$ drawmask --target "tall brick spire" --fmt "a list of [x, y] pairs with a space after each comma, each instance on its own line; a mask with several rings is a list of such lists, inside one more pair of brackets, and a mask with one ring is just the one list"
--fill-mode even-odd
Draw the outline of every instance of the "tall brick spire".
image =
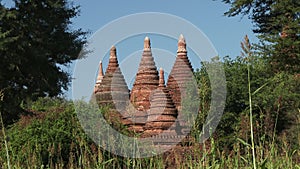
[[178, 45], [177, 56], [174, 64], [168, 78], [167, 86], [169, 89], [172, 96], [174, 102], [177, 108], [181, 108], [181, 97], [184, 96], [184, 95], [186, 88], [187, 83], [192, 81], [193, 75], [193, 69], [188, 57], [187, 56], [186, 43], [185, 39], [182, 34], [181, 34], [178, 41]]
[[178, 44], [178, 48], [177, 53], [187, 53], [186, 46], [186, 42], [184, 36], [181, 34], [179, 37]]
[[164, 76], [164, 72], [162, 68], [160, 68], [159, 75], [159, 88], [164, 88], [165, 86]]
[[164, 131], [169, 134], [176, 135], [176, 124], [175, 124], [177, 116], [177, 110], [175, 106], [169, 93], [169, 90], [165, 87], [164, 80], [164, 72], [162, 68], [160, 68], [159, 85], [158, 89], [157, 89], [152, 93], [150, 110], [148, 114], [148, 117], [147, 122], [144, 128], [144, 135], [142, 136], [146, 137], [156, 135]]
[[112, 46], [110, 50], [109, 64], [108, 64], [105, 74], [110, 73], [114, 73], [114, 72], [119, 66], [117, 58], [116, 47], [114, 46]]
[[144, 51], [147, 50], [148, 51], [149, 50], [150, 52], [151, 48], [151, 44], [150, 39], [149, 37], [145, 37], [144, 42]]
[[117, 58], [116, 49], [113, 45], [110, 50], [110, 56], [108, 66], [107, 68], [103, 79], [96, 94], [96, 98], [99, 105], [110, 105], [114, 108], [116, 108], [119, 110], [125, 110], [126, 105], [129, 101], [129, 91], [123, 75], [120, 69]]
[[104, 76], [103, 71], [102, 61], [100, 61], [99, 66], [98, 75], [97, 79], [96, 84], [100, 84], [102, 81]]
[[192, 82], [193, 78], [193, 69], [191, 64], [187, 56], [186, 43], [185, 38], [181, 34], [178, 41], [178, 45], [177, 56], [175, 62], [171, 71], [169, 75], [167, 83], [167, 87], [170, 91], [170, 96], [171, 94], [172, 99], [175, 104], [178, 111], [178, 121], [181, 128], [181, 132], [185, 134], [190, 131], [189, 130], [188, 125], [182, 114], [182, 99], [184, 99], [186, 95], [186, 93], [187, 85]]
[[150, 104], [149, 97], [152, 91], [156, 89], [158, 86], [158, 80], [159, 80], [157, 68], [155, 65], [154, 59], [152, 56], [150, 39], [147, 36], [144, 41], [144, 48], [141, 60], [136, 77], [131, 93], [130, 99], [135, 108], [136, 108], [140, 111], [145, 111], [149, 109], [150, 108]]
[[104, 77], [102, 63], [102, 61], [100, 61], [99, 66], [98, 74], [94, 90], [94, 94], [95, 93], [97, 92], [100, 85]]

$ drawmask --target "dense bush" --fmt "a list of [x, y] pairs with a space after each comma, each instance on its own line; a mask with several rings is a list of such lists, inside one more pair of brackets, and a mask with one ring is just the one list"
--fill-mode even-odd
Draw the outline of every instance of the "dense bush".
[[[9, 140], [11, 159], [16, 165], [22, 168], [27, 168], [27, 166], [31, 166], [39, 168], [38, 166], [52, 166], [58, 162], [62, 165], [67, 165], [71, 159], [74, 163], [74, 165], [79, 164], [81, 152], [87, 147], [92, 145], [87, 136], [84, 134], [76, 117], [73, 104], [64, 100], [58, 99], [45, 98], [32, 103], [31, 105], [27, 105], [32, 114], [33, 115], [22, 116], [22, 118], [8, 129], [7, 133]], [[3, 158], [3, 148], [1, 154]]]
[[[121, 157], [102, 149], [86, 135], [92, 132], [98, 132], [99, 128], [103, 127], [102, 122], [99, 118], [100, 114], [108, 117], [109, 113], [115, 113], [106, 107], [97, 108], [96, 112], [91, 110], [96, 108], [91, 104], [80, 101], [75, 103], [59, 98], [41, 98], [36, 101], [22, 106], [32, 113], [30, 115], [22, 116], [18, 122], [9, 127], [6, 132], [8, 140], [8, 148], [10, 157], [11, 165], [17, 168], [42, 168], [121, 168], [138, 165], [145, 167], [148, 166], [152, 159], [146, 158], [142, 160], [126, 158]], [[4, 168], [8, 167], [8, 163], [6, 159], [6, 150], [4, 144], [0, 145], [0, 163]], [[125, 134], [129, 134], [124, 126], [121, 126], [118, 122], [114, 121], [110, 124], [114, 127]], [[78, 118], [89, 121], [82, 126]], [[153, 164], [153, 167], [157, 166], [162, 164]], [[159, 155], [153, 159], [160, 159]], [[77, 112], [75, 112], [75, 106], [77, 106]], [[1, 140], [5, 139], [0, 135]], [[85, 131], [81, 128], [85, 126]], [[116, 139], [112, 137], [111, 140]]]
[[[299, 149], [299, 131], [299, 125], [300, 114], [299, 110], [300, 100], [300, 79], [298, 75], [283, 73], [271, 73], [269, 65], [265, 64], [265, 59], [258, 56], [252, 56], [250, 64], [250, 73], [253, 111], [254, 131], [255, 140], [257, 144], [264, 142], [264, 146], [269, 147], [273, 141], [281, 142], [284, 138], [293, 149]], [[227, 89], [226, 98], [226, 104], [222, 119], [215, 134], [218, 138], [218, 143], [221, 149], [226, 148], [232, 149], [238, 138], [250, 144], [250, 137], [249, 114], [248, 116], [249, 109], [247, 71], [247, 62], [245, 58], [239, 57], [233, 59], [226, 57], [218, 64], [223, 64], [226, 76]], [[210, 107], [211, 91], [211, 87], [210, 80], [206, 71], [207, 67], [218, 63], [213, 59], [212, 61], [203, 63], [201, 69], [194, 72], [199, 85], [199, 94], [201, 99], [199, 120], [206, 116]], [[198, 129], [202, 129], [201, 122]]]
[[[90, 105], [83, 102], [76, 103], [76, 106], [80, 106], [83, 114], [76, 114], [74, 110], [74, 103], [59, 99], [43, 98], [36, 101], [23, 107], [25, 107], [32, 112], [32, 116], [24, 116], [16, 123], [6, 130], [11, 166], [15, 168], [54, 168], [164, 168], [189, 167], [204, 168], [208, 167], [221, 168], [228, 168], [251, 167], [251, 159], [247, 151], [247, 147], [236, 141], [228, 144], [233, 147], [232, 152], [225, 152], [223, 147], [226, 140], [229, 139], [223, 136], [227, 134], [233, 135], [238, 133], [230, 133], [226, 128], [226, 123], [222, 122], [220, 127], [217, 131], [218, 134], [224, 132], [217, 137], [213, 137], [204, 145], [200, 145], [194, 144], [190, 147], [178, 147], [164, 154], [150, 158], [138, 159], [121, 157], [110, 153], [98, 147], [83, 131], [77, 117], [95, 119], [88, 124], [92, 127], [96, 124], [102, 124], [97, 119], [98, 113], [103, 113], [107, 115], [109, 108], [103, 108], [99, 109], [93, 113], [83, 110], [90, 110]], [[257, 157], [261, 166], [282, 168], [283, 167], [293, 167], [297, 166], [295, 163], [300, 156], [300, 152], [289, 146], [289, 143], [283, 140], [281, 149], [274, 145], [271, 150], [257, 144]], [[4, 168], [7, 168], [6, 149], [3, 143], [1, 144], [0, 151], [0, 162]], [[228, 119], [235, 121], [229, 116], [224, 116]], [[258, 153], [264, 151], [264, 155]], [[122, 131], [124, 128], [118, 128]], [[4, 138], [0, 137], [2, 141]]]

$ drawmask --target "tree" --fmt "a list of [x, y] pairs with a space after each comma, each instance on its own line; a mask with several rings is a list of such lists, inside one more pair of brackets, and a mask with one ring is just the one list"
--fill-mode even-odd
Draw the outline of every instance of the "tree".
[[[13, 41], [15, 39], [11, 37], [12, 38], [8, 38], [9, 32], [9, 31], [4, 32], [2, 29], [2, 27], [0, 27], [0, 50], [3, 50], [4, 49], [6, 44], [9, 42]], [[1, 21], [6, 17], [10, 17], [8, 16], [12, 17], [13, 16], [9, 14], [12, 14], [10, 13], [9, 12], [4, 6], [3, 7], [1, 3], [0, 6], [0, 25], [4, 25], [3, 24]]]
[[240, 14], [244, 15], [248, 15], [249, 19], [253, 21], [255, 27], [253, 31], [259, 35], [258, 37], [265, 43], [261, 46], [265, 55], [268, 56], [269, 62], [274, 72], [278, 72], [283, 71], [291, 73], [300, 73], [300, 13], [300, 1], [296, 0], [227, 0], [223, 0], [224, 3], [231, 5], [231, 8], [224, 15], [231, 16], [235, 16]]
[[[0, 87], [4, 92], [4, 102], [2, 108], [6, 115], [4, 118], [7, 122], [17, 116], [11, 112], [16, 108], [18, 108], [21, 102], [26, 102], [26, 100], [34, 100], [39, 97], [48, 96], [56, 96], [62, 93], [63, 89], [67, 90], [70, 79], [69, 73], [62, 68], [72, 62], [71, 61], [76, 60], [81, 49], [85, 42], [85, 33], [81, 30], [70, 30], [71, 19], [79, 15], [79, 7], [67, 2], [66, 0], [15, 0], [15, 6], [9, 9], [5, 9], [1, 4], [1, 10], [5, 10], [9, 12], [1, 18], [0, 30], [4, 32], [9, 32], [7, 38], [14, 38], [15, 40], [5, 44], [5, 48], [0, 46], [0, 54], [1, 58], [0, 69]], [[0, 44], [4, 42], [1, 38]]]
[[253, 31], [258, 34], [258, 36], [261, 40], [261, 44], [258, 45], [258, 49], [260, 59], [265, 67], [264, 71], [258, 71], [252, 69], [253, 75], [263, 78], [262, 73], [267, 75], [260, 85], [268, 84], [253, 96], [253, 101], [258, 109], [260, 120], [259, 124], [261, 133], [260, 137], [269, 137], [273, 143], [275, 134], [279, 135], [289, 133], [287, 136], [289, 143], [299, 148], [299, 143], [294, 143], [298, 136], [296, 131], [299, 130], [299, 107], [300, 103], [299, 99], [300, 63], [300, 1], [296, 0], [222, 0], [225, 4], [230, 4], [231, 8], [224, 14], [231, 17], [240, 14], [244, 16], [247, 15], [253, 22], [255, 27]]

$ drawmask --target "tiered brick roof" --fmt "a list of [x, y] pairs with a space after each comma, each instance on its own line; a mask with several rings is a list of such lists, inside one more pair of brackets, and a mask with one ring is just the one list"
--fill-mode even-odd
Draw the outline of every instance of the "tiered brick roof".
[[94, 93], [97, 93], [100, 85], [104, 77], [102, 63], [102, 61], [100, 61], [99, 66], [98, 74], [94, 90]]
[[[159, 134], [164, 131], [169, 130], [168, 133], [171, 134], [176, 134], [175, 127], [175, 123], [177, 116], [177, 110], [175, 106], [169, 93], [169, 91], [165, 86], [164, 76], [164, 72], [162, 68], [160, 69], [159, 78], [159, 83], [158, 88], [154, 91], [153, 92], [149, 102], [151, 103], [150, 110], [148, 116], [147, 122], [144, 128], [144, 135], [147, 136], [151, 136]], [[172, 129], [168, 129], [172, 126], [173, 125]]]
[[181, 34], [178, 41], [178, 45], [177, 56], [175, 62], [169, 75], [169, 77], [167, 83], [167, 87], [170, 91], [170, 93], [178, 111], [178, 119], [177, 117], [180, 127], [181, 125], [181, 132], [186, 135], [188, 131], [189, 132], [188, 126], [189, 126], [184, 119], [182, 109], [182, 102], [185, 97], [186, 97], [187, 85], [192, 82], [193, 78], [193, 69], [191, 64], [187, 55], [186, 44], [185, 38]]
[[[161, 68], [158, 76], [158, 71], [152, 56], [150, 39], [147, 36], [144, 41], [144, 47], [142, 56], [133, 86], [133, 87], [129, 96], [129, 91], [119, 66], [116, 53], [116, 47], [111, 47], [109, 63], [104, 76], [100, 69], [102, 69], [102, 63], [100, 63], [99, 69], [99, 73], [96, 84], [97, 88], [96, 93], [96, 98], [100, 106], [101, 105], [111, 104], [117, 107], [121, 105], [122, 109], [118, 109], [123, 117], [122, 116], [122, 121], [129, 129], [141, 134], [142, 137], [152, 137], [164, 132], [164, 135], [170, 135], [170, 138], [179, 138], [183, 134], [187, 134], [184, 130], [188, 128], [182, 114], [182, 100], [186, 95], [187, 84], [193, 80], [193, 68], [187, 56], [186, 43], [184, 38], [181, 34], [178, 41], [178, 47], [176, 59], [168, 78], [167, 85], [165, 85], [163, 68]], [[128, 105], [129, 97], [132, 105]]]
[[175, 62], [169, 75], [167, 83], [167, 87], [169, 88], [172, 98], [177, 108], [180, 109], [181, 107], [181, 98], [183, 98], [185, 94], [186, 88], [187, 83], [191, 82], [193, 78], [193, 69], [188, 57], [187, 56], [186, 44], [185, 39], [181, 34], [178, 41], [178, 45], [177, 56]]
[[131, 102], [137, 110], [141, 111], [145, 111], [149, 110], [150, 106], [150, 102], [149, 101], [151, 92], [155, 90], [158, 86], [158, 80], [159, 80], [157, 68], [155, 65], [154, 59], [152, 56], [150, 40], [147, 36], [144, 41], [144, 48], [141, 60], [133, 87], [132, 89], [130, 98]]
[[121, 71], [119, 66], [116, 51], [116, 47], [112, 46], [110, 53], [109, 63], [104, 76], [102, 80], [99, 84], [96, 95], [96, 98], [99, 105], [110, 105], [114, 108], [116, 108], [119, 110], [125, 110], [126, 107], [129, 102], [129, 91], [123, 75]]

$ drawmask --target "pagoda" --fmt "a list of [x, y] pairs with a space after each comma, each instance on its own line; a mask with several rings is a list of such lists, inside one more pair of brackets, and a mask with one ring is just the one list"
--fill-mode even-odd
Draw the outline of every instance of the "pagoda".
[[155, 65], [154, 59], [152, 56], [150, 39], [147, 36], [144, 41], [144, 47], [142, 56], [141, 61], [139, 65], [138, 71], [136, 75], [135, 81], [132, 88], [131, 93], [130, 100], [133, 105], [137, 110], [141, 111], [145, 111], [149, 110], [150, 106], [150, 96], [151, 92], [155, 90], [158, 86], [159, 80], [157, 68]]
[[181, 100], [185, 95], [187, 84], [192, 81], [193, 77], [193, 69], [191, 64], [187, 56], [186, 43], [185, 39], [182, 34], [181, 34], [178, 41], [178, 45], [177, 56], [175, 62], [169, 75], [167, 83], [167, 87], [169, 88], [172, 98], [178, 110], [179, 109], [181, 108]]
[[182, 104], [183, 98], [186, 98], [187, 93], [186, 93], [189, 83], [190, 85], [193, 81], [193, 69], [190, 61], [187, 55], [186, 42], [184, 36], [181, 34], [178, 41], [178, 46], [176, 59], [168, 78], [167, 84], [167, 88], [169, 89], [172, 99], [175, 104], [178, 111], [178, 117], [177, 119], [181, 128], [181, 130], [182, 134], [186, 134], [189, 133], [189, 128], [187, 122], [186, 117], [184, 117]]
[[160, 137], [159, 135], [163, 132], [164, 138], [154, 139], [158, 142], [164, 142], [165, 136], [171, 135], [170, 139], [167, 139], [168, 143], [174, 141], [174, 138], [184, 138], [189, 132], [189, 126], [183, 116], [183, 110], [182, 99], [185, 98], [188, 85], [193, 79], [193, 69], [191, 64], [187, 55], [186, 42], [184, 37], [181, 34], [178, 41], [178, 46], [176, 59], [165, 85], [164, 71], [161, 67], [158, 72], [151, 50], [151, 45], [150, 40], [147, 36], [144, 40], [144, 46], [142, 56], [131, 92], [129, 91], [123, 75], [119, 66], [115, 47], [111, 47], [109, 62], [105, 73], [103, 76], [102, 63], [100, 62], [98, 75], [95, 87], [95, 92], [97, 103], [100, 105], [112, 105], [112, 108], [119, 111], [122, 122], [129, 130], [140, 133], [141, 137]]
[[108, 105], [115, 109], [124, 111], [129, 102], [129, 90], [126, 83], [123, 75], [121, 71], [119, 66], [117, 56], [116, 49], [113, 45], [110, 50], [110, 53], [109, 62], [104, 76], [103, 74], [102, 67], [102, 62], [100, 62], [99, 71], [95, 88], [95, 92], [97, 103], [100, 105]]
[[153, 91], [152, 97], [150, 99], [151, 104], [150, 107], [150, 111], [149, 111], [146, 125], [144, 127], [144, 135], [142, 136], [151, 136], [159, 134], [165, 131], [169, 134], [174, 135], [178, 134], [175, 132], [176, 126], [177, 110], [176, 108], [169, 93], [169, 90], [166, 88], [164, 78], [164, 72], [162, 68], [160, 68], [159, 77], [159, 84], [157, 89]]

